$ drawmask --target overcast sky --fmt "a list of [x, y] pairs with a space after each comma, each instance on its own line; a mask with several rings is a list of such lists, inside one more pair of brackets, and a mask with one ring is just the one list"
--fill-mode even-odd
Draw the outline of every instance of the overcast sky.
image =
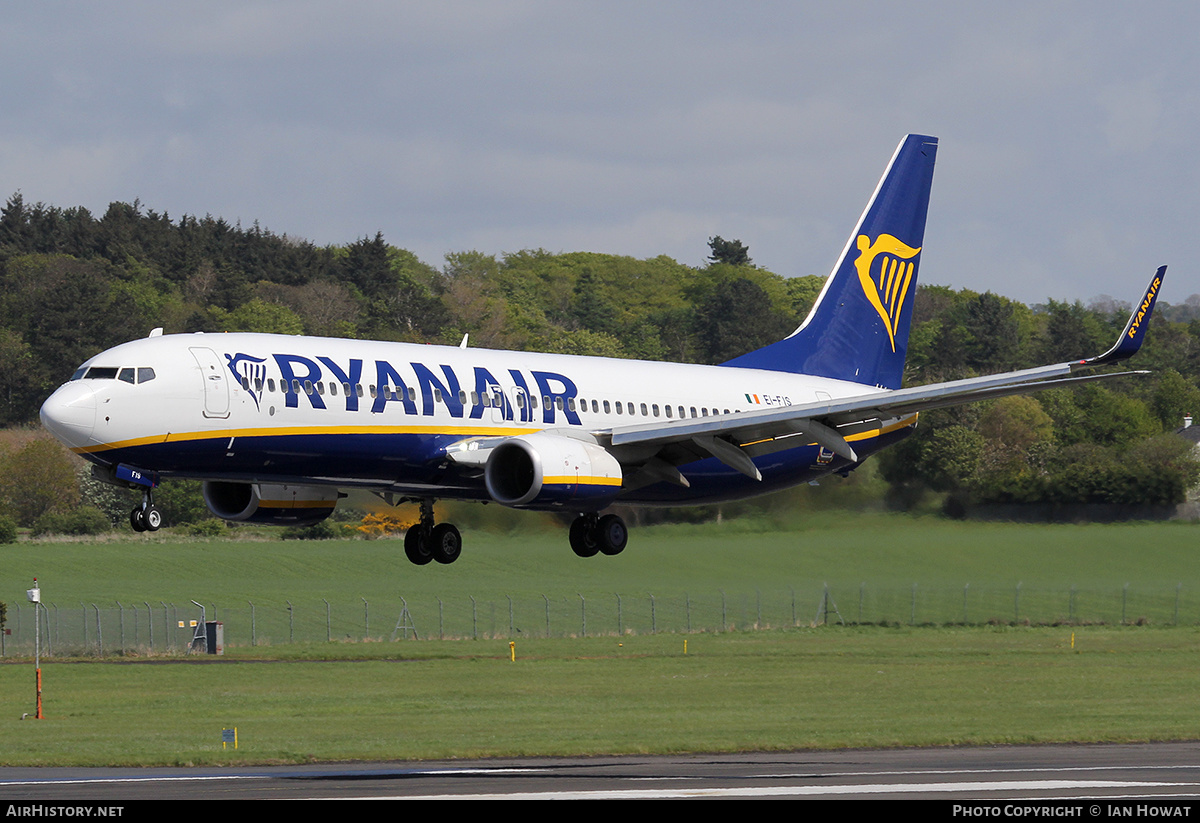
[[28, 202], [87, 207], [99, 216], [111, 201], [140, 202], [172, 217], [209, 214], [326, 244], [344, 244], [378, 232], [438, 267], [447, 251], [592, 251], [704, 264], [712, 234], [743, 240], [756, 263], [781, 275], [827, 274], [898, 141], [911, 131], [941, 138], [923, 257], [923, 282], [994, 291], [1026, 302], [1089, 299], [1105, 293], [1131, 302], [1158, 264], [1171, 264], [1162, 299], [1178, 304], [1200, 289], [1192, 259], [1200, 210], [1200, 3], [746, 2], [341, 2], [145, 2], [7, 4], [0, 22], [0, 199], [19, 190]]

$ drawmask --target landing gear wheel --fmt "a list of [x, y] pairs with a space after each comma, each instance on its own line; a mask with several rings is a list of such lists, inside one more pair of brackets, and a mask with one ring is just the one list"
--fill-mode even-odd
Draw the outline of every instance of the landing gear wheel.
[[454, 563], [461, 553], [462, 543], [460, 534], [457, 528], [450, 523], [443, 523], [434, 527], [428, 539], [429, 548], [433, 559], [442, 564]]
[[431, 542], [428, 538], [428, 530], [420, 523], [409, 528], [405, 535], [404, 542], [405, 554], [409, 561], [416, 565], [426, 565], [434, 559], [431, 549]]
[[569, 533], [569, 541], [572, 549], [577, 556], [586, 558], [596, 555], [601, 547], [598, 540], [597, 521], [595, 515], [581, 515], [573, 521]]
[[621, 553], [627, 545], [628, 537], [628, 530], [622, 518], [614, 514], [609, 514], [600, 518], [596, 526], [597, 543], [600, 551], [606, 555], [612, 556]]
[[144, 512], [140, 507], [132, 510], [130, 516], [130, 522], [131, 526], [135, 532], [143, 532], [147, 531], [147, 526], [144, 517]]
[[153, 532], [159, 530], [162, 525], [162, 513], [155, 506], [151, 505], [142, 511], [142, 521], [147, 531]]

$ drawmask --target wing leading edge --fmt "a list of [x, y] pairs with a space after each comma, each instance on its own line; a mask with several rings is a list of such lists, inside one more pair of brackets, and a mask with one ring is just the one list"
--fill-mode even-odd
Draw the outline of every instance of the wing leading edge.
[[[1129, 358], [1141, 348], [1166, 267], [1158, 268], [1115, 345], [1105, 354], [1092, 358], [987, 376], [894, 390], [881, 390], [868, 386], [862, 395], [731, 415], [618, 427], [600, 435], [614, 448], [636, 451], [658, 477], [686, 485], [686, 479], [660, 465], [655, 473], [655, 461], [665, 463], [657, 452], [664, 447], [686, 444], [755, 479], [762, 479], [750, 457], [814, 442], [851, 461], [859, 459], [847, 439], [857, 433], [882, 429], [886, 424], [926, 410], [1144, 372], [1122, 372], [1075, 376], [1076, 371], [1115, 363]], [[646, 446], [654, 449], [646, 459]]]

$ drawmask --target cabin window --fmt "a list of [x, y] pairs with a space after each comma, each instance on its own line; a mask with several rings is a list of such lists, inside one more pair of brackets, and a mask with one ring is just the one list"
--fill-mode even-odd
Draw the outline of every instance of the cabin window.
[[652, 404], [652, 410], [653, 416], [658, 417], [659, 415], [659, 408], [658, 404]]
[[672, 418], [672, 408], [667, 404], [664, 408], [667, 418]]
[[574, 398], [568, 398], [567, 404], [568, 410], [572, 411], [572, 412], [576, 411], [576, 406]]
[[442, 402], [443, 399], [441, 390], [438, 388], [433, 388], [433, 395], [435, 402]]
[[591, 409], [593, 413], [598, 413], [599, 409], [598, 403], [594, 398], [591, 402]]
[[615, 401], [615, 410], [618, 415], [623, 414], [623, 405], [621, 401]]
[[331, 396], [336, 396], [338, 392], [338, 384], [332, 381], [329, 385], [329, 392]]
[[467, 400], [467, 395], [464, 390], [460, 390], [458, 394], [460, 404], [466, 404]]
[[603, 404], [604, 413], [606, 414], [610, 413], [610, 402], [604, 399]]
[[267, 388], [268, 392], [275, 393], [275, 382], [273, 378], [268, 378], [267, 383]]
[[254, 382], [255, 391], [261, 393], [263, 389], [263, 380], [260, 378], [256, 378]]
[[648, 416], [648, 411], [646, 403], [641, 403], [640, 408], [642, 416]]

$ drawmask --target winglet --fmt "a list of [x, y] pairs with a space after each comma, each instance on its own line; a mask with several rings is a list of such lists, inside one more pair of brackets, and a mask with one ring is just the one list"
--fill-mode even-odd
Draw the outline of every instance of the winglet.
[[1108, 364], [1126, 359], [1137, 353], [1143, 342], [1162, 281], [1167, 267], [1165, 265], [1158, 268], [1143, 296], [1135, 307], [1122, 334], [1114, 346], [1105, 354], [1083, 361], [1079, 365], [1088, 367]]

